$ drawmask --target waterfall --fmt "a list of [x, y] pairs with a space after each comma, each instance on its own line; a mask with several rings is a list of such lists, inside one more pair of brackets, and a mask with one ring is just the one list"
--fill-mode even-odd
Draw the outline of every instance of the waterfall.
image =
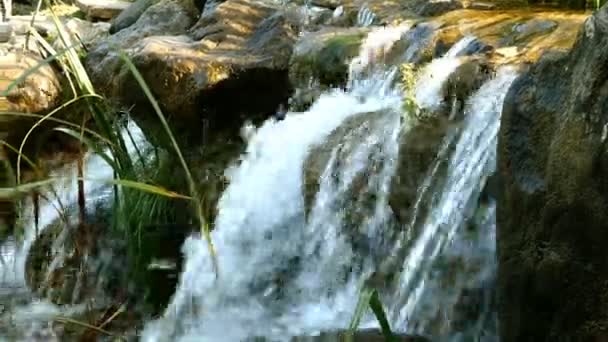
[[[425, 192], [433, 194], [427, 213], [410, 224], [398, 222], [389, 203], [390, 190], [397, 171], [402, 138], [416, 128], [411, 113], [403, 113], [402, 92], [396, 85], [397, 68], [377, 64], [398, 40], [410, 39], [400, 61], [418, 63], [417, 52], [433, 34], [433, 25], [403, 26], [373, 29], [350, 66], [347, 90], [328, 90], [304, 113], [290, 113], [281, 121], [270, 118], [260, 128], [245, 128], [248, 146], [238, 163], [225, 171], [230, 183], [220, 198], [212, 238], [217, 254], [217, 277], [207, 242], [196, 236], [188, 237], [183, 246], [185, 261], [178, 287], [163, 317], [147, 323], [141, 341], [157, 342], [172, 341], [232, 342], [265, 340], [291, 342], [296, 338], [343, 330], [350, 324], [362, 286], [389, 260], [394, 260], [395, 284], [379, 289], [392, 327], [397, 332], [421, 334], [454, 341], [466, 340], [489, 325], [495, 324], [490, 299], [482, 298], [477, 321], [457, 330], [458, 318], [457, 309], [466, 294], [479, 289], [484, 297], [491, 290], [495, 269], [495, 205], [491, 203], [475, 212], [484, 179], [495, 168], [496, 140], [503, 100], [517, 72], [512, 68], [503, 68], [470, 97], [465, 107], [464, 122], [448, 134], [419, 191], [415, 212]], [[466, 36], [441, 57], [422, 67], [415, 84], [415, 99], [419, 106], [431, 112], [439, 108], [443, 100], [442, 85], [462, 62], [461, 56], [475, 38]], [[40, 227], [47, 226], [59, 218], [58, 206], [77, 203], [76, 168], [68, 166], [54, 174], [59, 180], [61, 198], [41, 203]], [[85, 310], [79, 306], [61, 307], [41, 302], [19, 308], [1, 319], [36, 326], [58, 314]], [[13, 254], [18, 270], [15, 283], [24, 288], [23, 267], [29, 247], [36, 237], [32, 218], [28, 218], [25, 245]], [[112, 179], [112, 170], [99, 156], [87, 154], [85, 166], [86, 178]], [[309, 160], [324, 157], [313, 197], [307, 197]], [[108, 195], [108, 186], [102, 183], [87, 180], [85, 187], [89, 199]], [[360, 323], [362, 328], [379, 327], [369, 311]], [[447, 261], [460, 267], [454, 273], [446, 272], [440, 264]], [[136, 132], [136, 144], [144, 143], [142, 133], [132, 124], [128, 129]], [[465, 228], [472, 220], [478, 227], [473, 233]], [[436, 171], [447, 164], [445, 176]], [[12, 272], [0, 264], [2, 274]]]
[[[329, 205], [322, 211], [324, 198], [319, 198], [311, 220], [307, 221], [304, 214], [302, 167], [310, 147], [320, 142], [346, 119], [356, 114], [377, 112], [385, 115], [370, 139], [395, 140], [395, 130], [399, 129], [400, 95], [394, 91], [380, 92], [362, 99], [349, 92], [334, 91], [322, 96], [307, 113], [289, 115], [282, 122], [268, 121], [253, 136], [243, 160], [230, 176], [230, 183], [219, 202], [219, 214], [212, 237], [218, 253], [220, 275], [216, 283], [209, 253], [204, 242], [195, 238], [188, 238], [184, 247], [187, 260], [176, 294], [163, 319], [148, 326], [144, 335], [144, 341], [215, 341], [219, 340], [238, 341], [257, 336], [280, 340], [286, 336], [295, 336], [316, 331], [337, 329], [347, 325], [355, 305], [358, 287], [355, 279], [346, 280], [341, 284], [328, 284], [353, 255], [348, 253], [348, 246], [340, 240], [339, 213], [329, 210]], [[287, 274], [295, 279], [284, 294], [273, 279], [282, 273], [290, 273], [294, 268], [293, 263], [298, 263], [299, 275]], [[361, 143], [358, 156], [351, 161], [357, 167], [364, 166], [370, 151], [367, 143]], [[332, 196], [333, 189], [327, 188], [327, 192], [321, 191], [318, 196]], [[370, 144], [383, 144], [383, 141], [369, 141]], [[377, 186], [386, 186], [381, 179]], [[370, 86], [367, 82], [360, 87]], [[386, 127], [393, 127], [387, 133]], [[386, 90], [381, 86], [375, 89]]]
[[[416, 331], [418, 325], [424, 331], [423, 323], [431, 320], [432, 316], [439, 310], [453, 306], [459, 291], [466, 286], [467, 281], [473, 282], [472, 279], [460, 279], [461, 283], [455, 282], [451, 283], [453, 296], [435, 296], [431, 295], [441, 279], [433, 274], [434, 263], [443, 251], [452, 252], [459, 247], [454, 245], [466, 243], [455, 238], [463, 227], [472, 202], [479, 196], [481, 180], [495, 169], [497, 137], [504, 98], [511, 83], [517, 75], [513, 67], [504, 67], [497, 72], [496, 77], [484, 85], [470, 100], [466, 109], [466, 119], [460, 136], [456, 142], [455, 149], [448, 162], [448, 172], [444, 188], [436, 193], [437, 200], [430, 210], [430, 215], [426, 218], [421, 232], [408, 254], [399, 283], [401, 288], [395, 296], [401, 300], [396, 301], [394, 321], [406, 331]], [[495, 240], [485, 238], [494, 235], [492, 223], [482, 235], [485, 243], [478, 246], [483, 250], [489, 248], [492, 256], [495, 248]], [[461, 253], [469, 260], [473, 259], [472, 255], [481, 251], [461, 246]], [[482, 277], [487, 276], [486, 272], [493, 273], [494, 262], [490, 262], [478, 275]], [[432, 301], [432, 309], [425, 312], [419, 309], [421, 301]]]
[[[399, 136], [409, 129], [407, 116], [402, 116], [401, 93], [394, 86], [395, 68], [350, 78], [348, 91], [336, 90], [323, 94], [306, 113], [289, 113], [284, 121], [269, 120], [254, 133], [240, 164], [229, 170], [230, 183], [218, 203], [219, 212], [212, 237], [217, 252], [219, 276], [215, 276], [211, 256], [205, 242], [198, 237], [189, 237], [183, 247], [186, 261], [177, 290], [163, 317], [147, 324], [142, 341], [248, 341], [259, 337], [274, 341], [289, 341], [294, 337], [344, 329], [350, 322], [363, 281], [380, 265], [395, 244], [395, 224], [387, 200], [399, 150]], [[391, 318], [397, 329], [408, 332], [409, 318], [424, 294], [425, 275], [418, 276], [430, 267], [420, 260], [426, 255], [436, 256], [464, 219], [460, 212], [473, 195], [494, 146], [500, 104], [513, 74], [500, 72], [496, 79], [485, 85], [472, 100], [468, 108], [467, 122], [450, 161], [450, 177], [420, 236], [406, 259], [400, 287], [392, 297], [404, 305]], [[319, 187], [308, 216], [305, 209], [303, 169], [308, 155], [330, 137], [337, 128], [363, 117], [363, 122], [355, 125], [329, 153], [329, 158], [320, 178]], [[460, 62], [456, 55], [469, 44], [462, 43], [456, 46], [444, 59], [429, 66], [439, 77], [424, 79], [419, 85], [429, 97], [439, 98], [441, 84]], [[391, 40], [401, 36], [403, 28], [386, 31]], [[375, 320], [368, 314], [362, 326], [375, 326]], [[417, 299], [408, 300], [409, 294], [419, 292]], [[446, 233], [435, 233], [442, 226]], [[390, 44], [377, 43], [381, 48]]]

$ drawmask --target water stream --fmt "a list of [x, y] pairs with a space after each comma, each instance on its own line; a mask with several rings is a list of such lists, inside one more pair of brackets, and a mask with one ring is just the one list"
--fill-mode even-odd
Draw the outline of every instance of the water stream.
[[[389, 70], [367, 78], [351, 80], [351, 88], [344, 92], [336, 91], [323, 95], [307, 113], [288, 115], [283, 122], [268, 121], [256, 132], [241, 163], [230, 176], [231, 183], [219, 203], [219, 216], [212, 236], [218, 251], [220, 275], [216, 281], [209, 252], [203, 241], [190, 237], [184, 247], [187, 261], [177, 292], [164, 317], [148, 325], [144, 335], [144, 341], [244, 341], [258, 336], [273, 341], [288, 341], [294, 337], [344, 329], [350, 323], [362, 284], [398, 242], [395, 225], [387, 200], [399, 150], [399, 138], [409, 127], [406, 116], [402, 116], [400, 93], [392, 86], [394, 73]], [[466, 207], [473, 205], [481, 189], [481, 179], [492, 170], [495, 156], [496, 137], [503, 98], [516, 73], [506, 68], [480, 89], [467, 106], [467, 118], [449, 161], [449, 171], [445, 187], [440, 191], [421, 232], [405, 258], [397, 291], [383, 295], [391, 299], [389, 308], [393, 325], [396, 331], [429, 333], [428, 324], [440, 309], [450, 310], [466, 286], [479, 285], [472, 276], [484, 281], [493, 272], [493, 220], [492, 207], [474, 248], [465, 248], [472, 241], [455, 238], [471, 213]], [[303, 168], [311, 150], [323, 142], [335, 128], [357, 115], [368, 115], [369, 119], [362, 125], [354, 129], [332, 150], [309, 216], [305, 214]], [[478, 271], [465, 275], [452, 284], [451, 291], [440, 290], [433, 274], [437, 258], [452, 253], [468, 262], [475, 256], [483, 262]], [[445, 57], [430, 64], [426, 70], [440, 75], [423, 79], [418, 93], [437, 103], [441, 84], [460, 62], [453, 49]], [[368, 314], [361, 326], [375, 327], [375, 320]], [[465, 49], [470, 37], [456, 45], [454, 49]]]

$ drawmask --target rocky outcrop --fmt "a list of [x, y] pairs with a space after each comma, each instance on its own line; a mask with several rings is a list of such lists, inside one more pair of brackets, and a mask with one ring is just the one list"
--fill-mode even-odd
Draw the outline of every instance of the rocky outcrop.
[[136, 105], [133, 112], [135, 118], [151, 137], [152, 122], [156, 123], [157, 119], [139, 86], [117, 54], [112, 51], [111, 45], [116, 44], [125, 50], [142, 75], [171, 122], [179, 131], [193, 134], [199, 143], [202, 127], [215, 128], [229, 127], [238, 129], [242, 124], [241, 114], [254, 117], [257, 112], [264, 117], [275, 111], [279, 103], [287, 101], [290, 91], [287, 73], [288, 65], [296, 35], [294, 27], [275, 5], [264, 1], [228, 0], [204, 13], [195, 24], [194, 20], [198, 11], [192, 1], [162, 0], [148, 8], [134, 24], [112, 36], [107, 43], [102, 44], [91, 51], [86, 62], [94, 82], [102, 92], [126, 106]]
[[608, 155], [605, 150], [608, 131], [608, 49], [608, 5], [586, 20], [571, 52], [547, 55], [536, 65], [514, 82], [507, 96], [503, 112], [498, 151], [502, 194], [498, 204], [499, 312], [501, 341], [599, 341], [608, 338], [608, 261], [605, 250], [608, 242]]

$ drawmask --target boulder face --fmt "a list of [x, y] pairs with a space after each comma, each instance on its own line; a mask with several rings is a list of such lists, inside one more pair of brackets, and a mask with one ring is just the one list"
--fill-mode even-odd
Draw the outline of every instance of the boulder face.
[[297, 111], [306, 110], [322, 92], [331, 87], [343, 87], [347, 82], [349, 70], [349, 62], [359, 54], [359, 50], [363, 40], [369, 30], [364, 28], [328, 28], [309, 33], [300, 38], [294, 49], [290, 62], [289, 75], [290, 81], [296, 90], [294, 95], [290, 100], [291, 109]]
[[240, 127], [243, 121], [239, 116], [260, 113], [266, 115], [275, 111], [279, 103], [286, 102], [290, 92], [287, 70], [296, 35], [294, 27], [275, 5], [264, 1], [227, 0], [209, 9], [195, 22], [195, 16], [199, 12], [192, 1], [161, 0], [145, 10], [135, 23], [112, 36], [108, 43], [101, 44], [91, 52], [86, 61], [94, 82], [102, 92], [126, 106], [135, 105], [133, 116], [150, 136], [150, 125], [144, 121], [157, 121], [155, 114], [150, 110], [148, 101], [132, 76], [117, 54], [110, 51], [111, 43], [117, 44], [126, 51], [142, 75], [167, 116], [179, 132], [189, 133], [199, 138], [202, 127]]
[[501, 341], [508, 342], [514, 341], [603, 340], [607, 338], [608, 314], [608, 262], [605, 249], [608, 241], [608, 157], [605, 144], [608, 131], [608, 49], [608, 5], [589, 18], [579, 32], [576, 42], [571, 52], [548, 55], [514, 82], [505, 100], [498, 149], [501, 194], [498, 205], [497, 240], [499, 268], [499, 312]]

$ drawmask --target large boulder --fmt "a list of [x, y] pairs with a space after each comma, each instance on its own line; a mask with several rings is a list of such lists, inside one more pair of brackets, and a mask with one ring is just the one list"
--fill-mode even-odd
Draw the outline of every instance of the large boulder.
[[498, 205], [499, 317], [501, 341], [599, 341], [608, 338], [608, 261], [605, 250], [608, 239], [608, 156], [605, 143], [608, 132], [608, 49], [608, 7], [604, 6], [585, 22], [571, 52], [547, 55], [536, 65], [514, 82], [505, 100], [498, 147], [501, 194]]
[[126, 106], [136, 105], [133, 110], [134, 118], [142, 125], [148, 136], [163, 136], [152, 132], [159, 125], [154, 112], [150, 110], [149, 102], [125, 65], [111, 48], [113, 43], [124, 49], [139, 70], [173, 126], [185, 136], [191, 135], [200, 143], [201, 130], [205, 126], [213, 131], [220, 127], [239, 128], [244, 120], [240, 116], [258, 114], [266, 116], [275, 111], [279, 103], [287, 102], [290, 92], [287, 70], [297, 31], [274, 3], [261, 1], [228, 0], [207, 11], [194, 23], [195, 16], [198, 11], [191, 1], [162, 0], [146, 9], [135, 23], [112, 36], [108, 42], [100, 45], [89, 54], [86, 62], [94, 82], [102, 92]]

